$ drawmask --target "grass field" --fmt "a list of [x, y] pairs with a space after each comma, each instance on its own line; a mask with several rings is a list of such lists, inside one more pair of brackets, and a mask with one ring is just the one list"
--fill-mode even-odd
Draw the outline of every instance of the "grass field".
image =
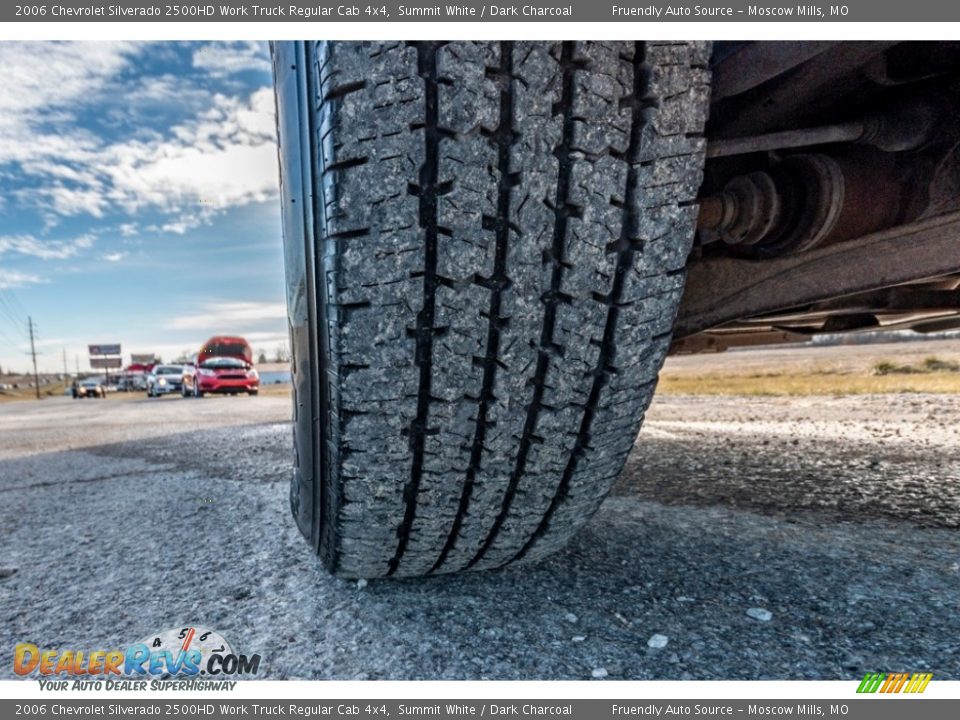
[[917, 374], [891, 374], [879, 375], [859, 373], [838, 373], [827, 370], [823, 372], [812, 371], [805, 373], [772, 373], [737, 375], [722, 375], [714, 374], [674, 376], [667, 371], [662, 372], [657, 392], [664, 394], [692, 394], [746, 396], [777, 396], [852, 395], [914, 392], [933, 393], [960, 393], [960, 373], [936, 372]]
[[669, 358], [660, 376], [659, 393], [672, 395], [695, 394], [740, 396], [829, 396], [918, 392], [929, 393], [960, 393], [960, 344], [956, 340], [920, 343], [817, 347], [794, 347], [786, 346], [735, 351], [714, 355], [677, 356]]
[[[23, 387], [16, 389], [8, 389], [0, 390], [0, 402], [4, 402], [28, 400], [36, 400], [36, 393], [34, 388], [29, 388]], [[41, 386], [40, 391], [41, 398], [48, 397], [54, 397], [63, 395], [66, 388], [66, 384], [62, 380], [48, 385]]]

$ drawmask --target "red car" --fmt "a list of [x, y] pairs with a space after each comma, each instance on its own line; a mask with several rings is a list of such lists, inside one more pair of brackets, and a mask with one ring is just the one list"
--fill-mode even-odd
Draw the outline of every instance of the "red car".
[[259, 390], [259, 375], [252, 363], [253, 353], [245, 338], [230, 336], [216, 336], [207, 341], [201, 348], [194, 365], [185, 366], [181, 392], [183, 397], [202, 397], [208, 393], [233, 394], [246, 393], [250, 395], [257, 395]]

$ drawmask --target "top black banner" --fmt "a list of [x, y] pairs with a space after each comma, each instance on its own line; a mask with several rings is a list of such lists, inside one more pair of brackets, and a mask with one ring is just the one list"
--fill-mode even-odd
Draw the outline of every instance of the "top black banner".
[[744, 2], [737, 0], [704, 3], [610, 2], [603, 0], [556, 0], [552, 2], [480, 2], [476, 0], [442, 3], [406, 1], [339, 2], [300, 0], [226, 0], [214, 3], [194, 2], [172, 4], [142, 0], [103, 2], [96, 0], [35, 0], [22, 4], [4, 4], [0, 9], [0, 22], [230, 22], [545, 22], [828, 22], [937, 22], [960, 21], [960, 5], [939, 0], [848, 0], [844, 3], [799, 4], [786, 2]]

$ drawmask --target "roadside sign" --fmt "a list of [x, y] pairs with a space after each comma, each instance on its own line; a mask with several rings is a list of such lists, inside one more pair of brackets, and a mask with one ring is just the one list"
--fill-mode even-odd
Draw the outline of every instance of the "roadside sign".
[[121, 355], [121, 344], [92, 344], [88, 345], [89, 355]]
[[131, 364], [139, 364], [148, 365], [154, 363], [156, 359], [156, 355], [153, 353], [146, 353], [142, 354], [131, 354]]
[[119, 357], [96, 357], [94, 358], [90, 358], [90, 366], [94, 369], [99, 369], [122, 368], [122, 359]]

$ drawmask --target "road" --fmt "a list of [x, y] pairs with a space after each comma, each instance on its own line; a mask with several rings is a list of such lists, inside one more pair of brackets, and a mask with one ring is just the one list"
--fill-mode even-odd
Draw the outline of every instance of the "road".
[[[673, 397], [658, 398], [614, 494], [568, 549], [537, 566], [424, 580], [349, 582], [328, 577], [288, 518], [287, 487], [290, 457], [289, 400], [285, 397], [80, 401], [59, 398], [0, 406], [0, 655], [11, 659], [14, 643], [29, 641], [45, 647], [87, 649], [121, 647], [160, 630], [194, 623], [218, 630], [239, 652], [262, 654], [261, 676], [272, 678], [403, 679], [721, 679], [858, 679], [867, 671], [929, 671], [937, 678], [960, 678], [960, 397], [899, 395], [807, 400]], [[3, 661], [0, 677], [12, 677], [12, 665]]]

